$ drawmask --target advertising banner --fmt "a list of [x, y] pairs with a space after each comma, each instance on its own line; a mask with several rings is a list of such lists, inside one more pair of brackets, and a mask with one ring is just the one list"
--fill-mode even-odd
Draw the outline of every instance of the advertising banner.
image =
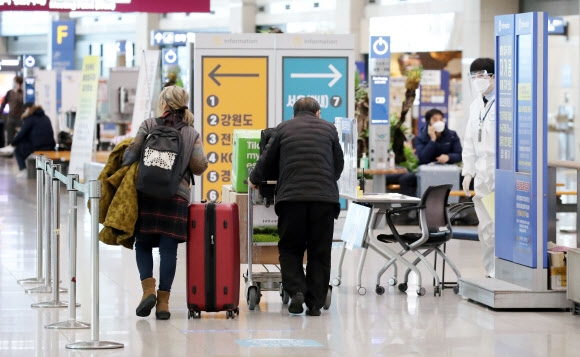
[[6, 0], [0, 2], [0, 11], [58, 11], [62, 12], [77, 11], [95, 11], [104, 12], [108, 11], [121, 12], [171, 13], [174, 12], [210, 12], [210, 0], [180, 1], [135, 0], [125, 0], [121, 1], [107, 0], [55, 0], [33, 1]]
[[448, 122], [448, 105], [449, 91], [450, 73], [445, 70], [424, 70], [422, 73], [420, 85], [420, 98], [419, 111], [418, 130], [421, 131], [426, 124], [425, 119], [425, 113], [432, 109], [437, 109], [443, 112], [445, 122]]
[[82, 77], [80, 89], [80, 104], [76, 116], [74, 128], [74, 138], [71, 153], [71, 159], [68, 174], [78, 174], [82, 181], [84, 178], [84, 163], [91, 161], [91, 156], [93, 149], [95, 136], [96, 110], [99, 77], [100, 61], [100, 57], [96, 56], [86, 56], [83, 61], [82, 72]]

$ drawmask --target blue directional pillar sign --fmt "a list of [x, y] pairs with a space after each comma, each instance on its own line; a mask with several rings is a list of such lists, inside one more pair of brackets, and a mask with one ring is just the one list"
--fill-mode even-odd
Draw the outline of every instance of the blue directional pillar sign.
[[333, 124], [336, 117], [347, 117], [347, 105], [348, 71], [348, 57], [283, 57], [283, 95], [284, 101], [283, 120], [290, 120], [293, 116], [293, 104], [302, 97], [311, 97], [317, 100], [321, 108], [321, 117]]
[[495, 16], [495, 32], [496, 60], [495, 64], [496, 82], [496, 120], [497, 124], [496, 161], [496, 255], [511, 261], [513, 254], [513, 240], [516, 235], [516, 226], [512, 223], [516, 221], [516, 197], [514, 188], [515, 176], [514, 168], [515, 154], [515, 130], [514, 126], [516, 115], [515, 105], [516, 101], [516, 86], [515, 33], [515, 15]]
[[23, 58], [24, 76], [25, 74], [24, 83], [24, 103], [35, 103], [35, 76], [34, 71], [36, 64], [36, 60], [33, 56], [29, 55], [24, 55]]
[[[535, 268], [547, 268], [547, 117], [547, 17], [545, 13], [515, 14], [514, 29], [515, 37], [510, 47], [509, 38], [504, 40], [496, 38], [496, 53], [499, 65], [496, 83], [499, 83], [498, 99], [499, 107], [496, 183], [496, 225], [496, 233], [500, 235], [505, 227], [502, 223], [515, 225], [513, 233], [496, 236], [496, 257], [524, 266]], [[496, 17], [496, 32], [506, 26], [501, 17]], [[518, 65], [506, 65], [510, 60]], [[509, 221], [503, 222], [504, 217]]]
[[390, 36], [371, 36], [370, 41], [369, 62], [370, 96], [370, 114], [371, 124], [389, 124], [389, 96], [390, 74], [390, 62], [391, 58], [390, 47]]
[[163, 48], [162, 51], [162, 65], [177, 65], [178, 61], [177, 49], [175, 48], [170, 47], [168, 48]]

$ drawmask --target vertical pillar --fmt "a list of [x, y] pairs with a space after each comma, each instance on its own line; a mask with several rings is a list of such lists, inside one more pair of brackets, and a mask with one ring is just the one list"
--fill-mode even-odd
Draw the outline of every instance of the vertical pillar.
[[136, 17], [137, 16], [135, 32], [135, 50], [134, 54], [135, 62], [135, 66], [140, 66], [143, 57], [142, 55], [143, 51], [155, 49], [151, 45], [151, 31], [159, 28], [160, 14], [154, 13], [137, 13]]
[[[463, 139], [468, 117], [469, 119], [469, 107], [473, 99], [470, 88], [470, 80], [468, 75], [471, 62], [475, 59], [482, 56], [480, 47], [481, 23], [481, 16], [482, 0], [471, 0], [465, 2], [463, 16], [463, 31], [464, 37], [462, 43], [463, 47], [462, 52], [462, 77], [463, 119], [454, 124], [456, 130], [460, 138]], [[491, 35], [495, 34], [492, 29]], [[493, 49], [491, 55], [493, 58]]]
[[[361, 26], [368, 26], [368, 21], [363, 21], [366, 1], [362, 0], [337, 0], [336, 4], [335, 19], [336, 28], [335, 29], [335, 34], [355, 34], [355, 43], [354, 47], [355, 51], [355, 61], [362, 60], [361, 51]], [[368, 33], [368, 31], [364, 31], [364, 33]]]
[[230, 0], [230, 18], [229, 28], [231, 33], [255, 33], [256, 19], [256, 15], [257, 11], [256, 6], [256, 0]]

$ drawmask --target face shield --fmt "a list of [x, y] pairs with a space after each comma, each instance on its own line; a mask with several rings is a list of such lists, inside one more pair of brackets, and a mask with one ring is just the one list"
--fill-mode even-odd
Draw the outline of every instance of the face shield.
[[491, 81], [492, 79], [493, 73], [489, 73], [485, 70], [476, 71], [470, 72], [468, 76], [469, 80], [469, 85], [472, 98], [477, 96], [482, 97], [484, 93], [488, 90], [491, 85]]

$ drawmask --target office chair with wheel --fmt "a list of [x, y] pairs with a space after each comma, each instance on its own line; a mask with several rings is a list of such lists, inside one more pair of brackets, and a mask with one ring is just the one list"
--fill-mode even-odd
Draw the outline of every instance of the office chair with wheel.
[[[453, 263], [440, 248], [444, 244], [452, 238], [453, 234], [447, 211], [448, 207], [447, 203], [452, 184], [429, 186], [422, 196], [420, 206], [406, 207], [392, 210], [386, 213], [386, 219], [392, 234], [379, 234], [376, 239], [384, 243], [399, 243], [403, 249], [397, 254], [401, 257], [410, 251], [418, 257], [413, 261], [413, 265], [417, 265], [421, 261], [425, 264], [433, 276], [435, 281], [434, 295], [441, 295], [440, 279], [433, 266], [425, 259], [429, 254], [435, 251], [446, 261], [459, 279], [461, 275]], [[418, 211], [420, 232], [400, 234], [397, 230], [393, 221], [392, 216], [398, 213], [412, 210]], [[397, 257], [392, 257], [377, 274], [377, 292], [381, 291], [380, 278], [389, 267], [395, 262]], [[410, 269], [407, 269], [403, 282], [399, 284], [398, 289], [402, 292], [406, 291]], [[425, 289], [420, 287], [418, 291], [419, 295], [425, 295]]]

